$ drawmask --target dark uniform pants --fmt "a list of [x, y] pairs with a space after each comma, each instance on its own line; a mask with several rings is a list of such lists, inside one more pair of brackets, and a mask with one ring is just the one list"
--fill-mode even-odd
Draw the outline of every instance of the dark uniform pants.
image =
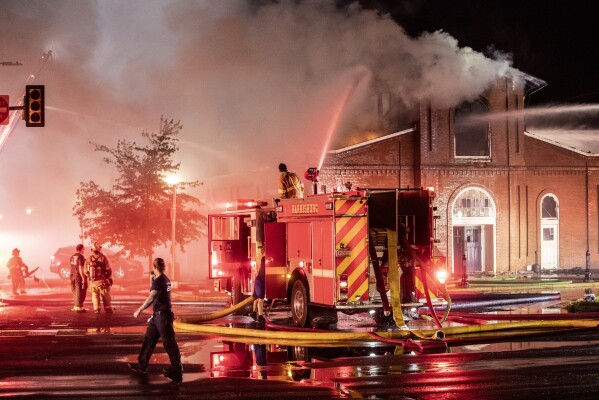
[[177, 368], [181, 368], [181, 357], [178, 345], [175, 338], [175, 333], [173, 325], [174, 315], [172, 312], [158, 312], [153, 314], [149, 321], [140, 353], [138, 358], [138, 362], [143, 368], [147, 368], [149, 362], [159, 338], [162, 338], [164, 348], [169, 357], [171, 365]]
[[87, 286], [87, 282], [83, 282], [80, 276], [76, 275], [71, 275], [70, 279], [74, 302], [74, 307], [83, 307], [84, 302], [86, 297]]

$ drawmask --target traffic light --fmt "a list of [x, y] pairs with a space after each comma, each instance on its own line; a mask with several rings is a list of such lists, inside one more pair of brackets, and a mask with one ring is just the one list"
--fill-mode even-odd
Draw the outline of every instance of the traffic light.
[[27, 127], [45, 127], [45, 120], [44, 89], [44, 85], [27, 85], [26, 87], [24, 103], [24, 117]]

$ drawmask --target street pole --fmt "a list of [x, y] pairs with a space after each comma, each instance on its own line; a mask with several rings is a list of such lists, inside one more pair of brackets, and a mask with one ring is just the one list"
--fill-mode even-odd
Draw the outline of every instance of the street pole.
[[175, 263], [176, 234], [176, 206], [177, 184], [174, 182], [172, 186], [173, 190], [173, 200], [171, 218], [172, 223], [171, 250], [171, 256], [172, 274], [173, 286], [177, 288], [177, 282], [179, 278], [176, 270]]

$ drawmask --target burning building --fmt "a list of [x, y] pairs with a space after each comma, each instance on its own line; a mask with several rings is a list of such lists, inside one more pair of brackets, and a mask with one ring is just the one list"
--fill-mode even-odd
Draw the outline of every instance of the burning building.
[[502, 78], [476, 99], [451, 108], [441, 108], [422, 103], [413, 127], [329, 152], [320, 171], [320, 188], [327, 190], [346, 187], [433, 187], [436, 193], [438, 248], [447, 255], [448, 269], [455, 273], [483, 274], [514, 273], [531, 269], [599, 268], [599, 154], [569, 142], [563, 134], [552, 139], [544, 133], [528, 127], [525, 122], [527, 96], [546, 85], [544, 81], [527, 75], [520, 86], [509, 78]]

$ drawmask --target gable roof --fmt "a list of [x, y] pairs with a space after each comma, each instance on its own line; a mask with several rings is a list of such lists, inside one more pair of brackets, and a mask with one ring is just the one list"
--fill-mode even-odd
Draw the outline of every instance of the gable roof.
[[599, 130], [568, 130], [535, 129], [531, 130], [525, 130], [524, 134], [529, 137], [545, 142], [588, 157], [595, 157], [599, 156]]
[[342, 148], [334, 150], [329, 150], [328, 153], [331, 154], [338, 154], [363, 147], [382, 141], [407, 134], [415, 132], [417, 128], [410, 128], [390, 134], [381, 136], [377, 138], [369, 140], [352, 145]]

